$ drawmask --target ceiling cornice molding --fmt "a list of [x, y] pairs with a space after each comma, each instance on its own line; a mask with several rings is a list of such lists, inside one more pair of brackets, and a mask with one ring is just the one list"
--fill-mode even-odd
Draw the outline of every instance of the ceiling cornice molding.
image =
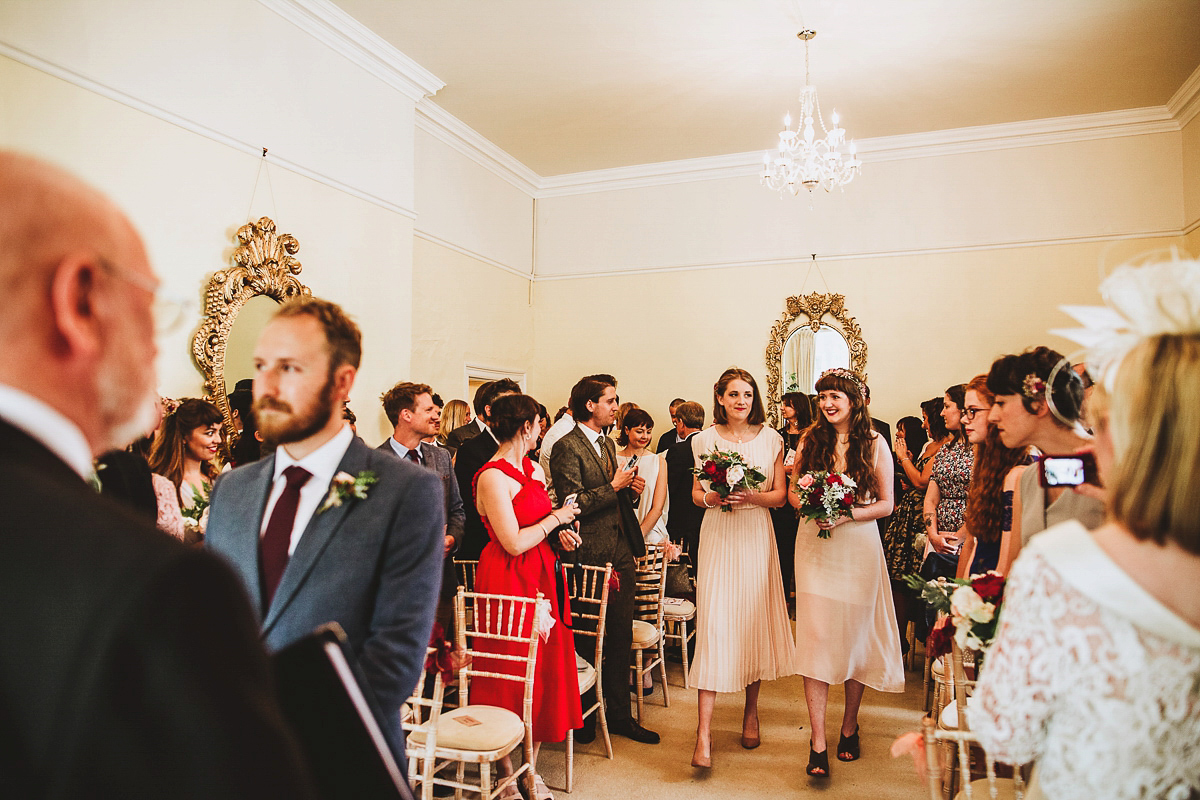
[[446, 84], [428, 70], [390, 44], [328, 0], [258, 0], [262, 4], [353, 63], [402, 93], [415, 103], [438, 92]]
[[1200, 111], [1200, 66], [1198, 66], [1176, 92], [1167, 103], [1167, 107], [1177, 120], [1181, 127], [1187, 125]]
[[[1178, 131], [1182, 126], [1166, 106], [1155, 107], [936, 131], [859, 140], [858, 151], [868, 169], [871, 163], [972, 153]], [[542, 179], [539, 197], [551, 197], [756, 175], [761, 168], [763, 151], [743, 153], [560, 175]]]
[[416, 127], [432, 136], [515, 187], [533, 196], [537, 196], [544, 181], [540, 176], [469, 126], [436, 104], [428, 97], [416, 105]]
[[[1086, 236], [1004, 241], [971, 245], [821, 254], [820, 262], [833, 262], [951, 254], [982, 251], [1004, 250], [1144, 239], [1170, 238], [1184, 235], [1186, 231], [1178, 229]], [[724, 262], [694, 263], [648, 267], [595, 270], [566, 274], [539, 274], [534, 280], [538, 282], [563, 281], [596, 278], [609, 278], [667, 273], [725, 269], [754, 268], [809, 263], [810, 255]]]
[[[70, 84], [133, 109], [197, 135], [259, 159], [263, 158], [261, 144], [252, 144], [102, 83], [4, 42], [0, 41], [0, 55], [64, 81]], [[412, 220], [417, 218], [416, 212], [412, 209], [361, 189], [299, 163], [281, 156], [273, 149], [268, 163]]]

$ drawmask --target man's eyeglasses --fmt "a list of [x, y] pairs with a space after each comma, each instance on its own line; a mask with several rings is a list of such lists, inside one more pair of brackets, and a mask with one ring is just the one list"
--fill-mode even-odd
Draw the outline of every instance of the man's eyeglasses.
[[126, 270], [102, 257], [96, 258], [100, 266], [113, 277], [124, 281], [153, 295], [152, 312], [156, 334], [163, 335], [171, 333], [176, 330], [183, 320], [188, 303], [183, 299], [164, 291], [161, 282], [147, 276]]
[[969, 422], [973, 420], [975, 416], [981, 413], [985, 414], [990, 411], [990, 408], [968, 407], [962, 410], [961, 415], [963, 419]]

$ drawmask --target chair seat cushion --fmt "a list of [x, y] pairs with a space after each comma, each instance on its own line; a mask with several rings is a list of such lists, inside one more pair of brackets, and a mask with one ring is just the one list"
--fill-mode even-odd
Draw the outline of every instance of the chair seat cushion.
[[636, 648], [645, 648], [653, 645], [658, 642], [659, 632], [655, 626], [650, 623], [640, 620], [633, 620], [633, 646]]
[[945, 730], [957, 730], [959, 726], [958, 715], [958, 708], [957, 703], [951, 702], [944, 707], [939, 716], [939, 728]]
[[[1015, 800], [1016, 796], [1015, 782], [1011, 779], [1002, 779], [995, 780], [996, 796], [997, 800]], [[990, 788], [986, 777], [970, 782], [971, 798], [990, 798]], [[956, 800], [966, 799], [967, 795], [965, 789], [954, 796]]]
[[938, 678], [944, 677], [945, 673], [945, 663], [944, 659], [939, 657], [938, 659], [934, 660], [931, 666], [931, 675]]
[[[444, 712], [439, 719], [436, 744], [440, 748], [477, 751], [488, 751], [501, 750], [511, 746], [523, 738], [525, 731], [521, 718], [511, 711], [499, 707], [483, 705], [470, 705]], [[409, 734], [409, 740], [417, 744], [424, 744], [424, 731], [414, 731]]]
[[664, 615], [668, 618], [678, 618], [687, 619], [693, 617], [696, 612], [696, 607], [694, 603], [686, 599], [668, 597], [663, 600]]
[[594, 686], [596, 682], [597, 674], [595, 669], [585, 661], [583, 664], [584, 668], [577, 671], [578, 685], [581, 694]]

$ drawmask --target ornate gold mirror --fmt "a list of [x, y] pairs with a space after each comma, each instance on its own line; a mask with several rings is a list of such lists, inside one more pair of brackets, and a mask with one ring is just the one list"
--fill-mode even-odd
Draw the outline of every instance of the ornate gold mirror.
[[791, 391], [813, 394], [815, 381], [824, 370], [835, 367], [848, 367], [865, 377], [867, 347], [856, 320], [846, 313], [844, 295], [813, 293], [786, 298], [786, 311], [771, 329], [766, 354], [766, 362], [768, 381], [766, 403], [770, 423], [777, 427], [782, 424], [779, 408], [781, 395]]
[[205, 377], [205, 394], [221, 411], [225, 421], [224, 445], [227, 456], [238, 438], [228, 399], [238, 381], [253, 376], [252, 353], [259, 334], [278, 304], [296, 297], [311, 295], [311, 291], [295, 277], [301, 272], [302, 264], [294, 257], [299, 249], [298, 240], [293, 235], [277, 233], [275, 222], [266, 216], [242, 226], [236, 233], [237, 246], [231, 257], [233, 266], [215, 273], [207, 284], [202, 323], [193, 340], [192, 355], [198, 367]]

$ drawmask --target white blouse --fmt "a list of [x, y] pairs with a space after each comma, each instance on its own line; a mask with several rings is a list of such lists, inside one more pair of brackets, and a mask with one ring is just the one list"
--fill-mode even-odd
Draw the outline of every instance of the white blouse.
[[1034, 538], [1020, 554], [1007, 585], [998, 635], [984, 662], [977, 691], [969, 702], [970, 726], [993, 757], [1010, 764], [1037, 760], [1038, 783], [1047, 798], [1164, 798], [1180, 800], [1200, 790], [1200, 632], [1140, 587], [1098, 546], [1084, 526], [1072, 520], [1055, 526]]

